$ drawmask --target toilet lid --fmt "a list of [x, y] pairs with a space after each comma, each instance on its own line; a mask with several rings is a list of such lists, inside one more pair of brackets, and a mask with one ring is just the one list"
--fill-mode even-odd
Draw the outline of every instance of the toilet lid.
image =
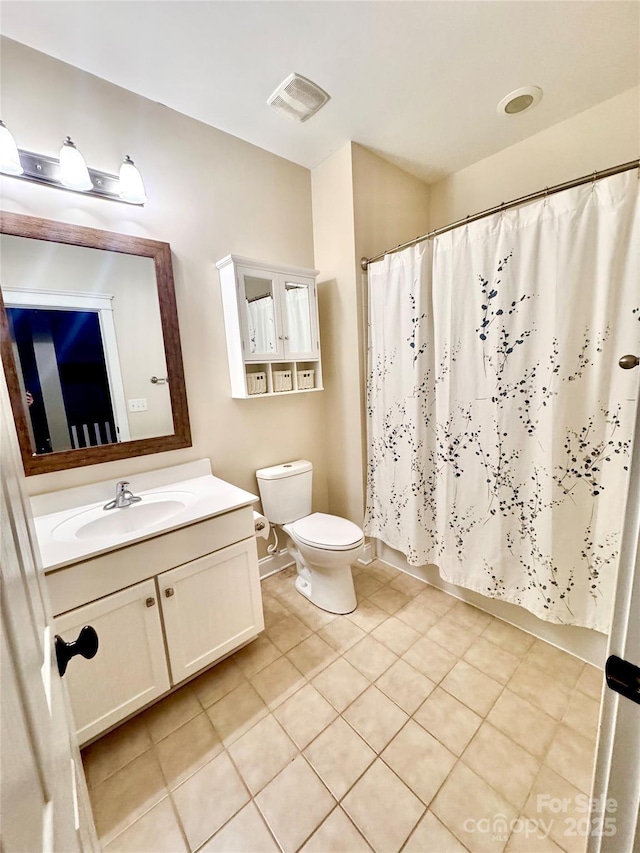
[[291, 530], [302, 543], [330, 550], [347, 550], [359, 544], [363, 538], [363, 532], [357, 525], [344, 518], [322, 513], [314, 513], [294, 522], [291, 526]]

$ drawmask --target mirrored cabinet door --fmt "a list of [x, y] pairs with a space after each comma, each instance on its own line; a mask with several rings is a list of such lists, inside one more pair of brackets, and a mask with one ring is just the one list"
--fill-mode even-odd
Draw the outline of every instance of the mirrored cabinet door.
[[314, 282], [290, 277], [284, 277], [284, 286], [281, 291], [282, 307], [282, 312], [284, 320], [284, 333], [285, 357], [293, 359], [308, 358], [316, 358], [318, 353], [318, 344], [315, 317], [315, 301]]
[[276, 308], [276, 285], [273, 277], [267, 277], [251, 271], [239, 270], [239, 276], [243, 284], [245, 307], [245, 359], [253, 361], [259, 361], [283, 356], [283, 335], [278, 320]]

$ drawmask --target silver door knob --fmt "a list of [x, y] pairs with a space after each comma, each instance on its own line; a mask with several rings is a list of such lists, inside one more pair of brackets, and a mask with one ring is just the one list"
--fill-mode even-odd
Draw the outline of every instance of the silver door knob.
[[627, 354], [619, 359], [619, 366], [623, 369], [628, 370], [637, 367], [640, 363], [640, 358], [637, 356], [631, 354]]

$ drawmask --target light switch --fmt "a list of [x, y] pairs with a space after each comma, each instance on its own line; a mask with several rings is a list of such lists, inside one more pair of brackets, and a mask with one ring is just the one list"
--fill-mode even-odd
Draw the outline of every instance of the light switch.
[[129, 412], [140, 412], [147, 411], [148, 407], [146, 398], [141, 398], [137, 399], [128, 399], [128, 408]]

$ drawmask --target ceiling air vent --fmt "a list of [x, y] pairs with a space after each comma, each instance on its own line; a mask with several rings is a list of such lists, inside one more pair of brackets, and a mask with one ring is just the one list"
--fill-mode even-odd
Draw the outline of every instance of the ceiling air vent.
[[271, 95], [267, 102], [272, 108], [286, 116], [299, 122], [304, 122], [313, 115], [328, 102], [330, 96], [316, 84], [299, 74], [293, 73], [284, 80]]

